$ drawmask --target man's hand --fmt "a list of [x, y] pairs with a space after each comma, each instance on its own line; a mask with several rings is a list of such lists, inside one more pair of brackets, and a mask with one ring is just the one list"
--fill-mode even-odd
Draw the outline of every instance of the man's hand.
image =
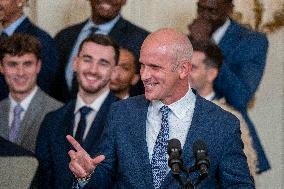
[[66, 136], [66, 137], [69, 142], [74, 148], [77, 151], [71, 150], [68, 153], [71, 159], [70, 163], [69, 164], [69, 168], [75, 176], [77, 178], [85, 178], [89, 176], [95, 169], [98, 164], [102, 162], [105, 158], [105, 156], [104, 155], [100, 155], [95, 158], [92, 159], [89, 155], [73, 137], [69, 135]]
[[212, 33], [213, 27], [212, 29], [212, 24], [208, 21], [202, 18], [196, 18], [192, 23], [188, 25], [188, 27], [190, 34], [191, 39], [195, 40], [196, 41], [206, 41], [210, 40], [210, 38]]

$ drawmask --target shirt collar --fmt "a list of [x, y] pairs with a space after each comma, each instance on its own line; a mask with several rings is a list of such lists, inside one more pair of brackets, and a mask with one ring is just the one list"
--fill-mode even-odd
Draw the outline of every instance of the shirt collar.
[[211, 93], [203, 97], [204, 98], [207, 100], [212, 101], [213, 100], [215, 96], [215, 92], [213, 90]]
[[[175, 102], [169, 105], [167, 105], [175, 115], [177, 117], [180, 119], [182, 119], [186, 116], [188, 111], [192, 110], [194, 106], [196, 98], [195, 94], [193, 93], [191, 89], [189, 89], [187, 93], [182, 98]], [[154, 109], [158, 110], [159, 111], [160, 109], [164, 104], [160, 101], [155, 100], [151, 102], [151, 103]]]
[[95, 111], [99, 111], [100, 108], [103, 103], [107, 97], [110, 91], [108, 88], [106, 91], [105, 91], [96, 99], [90, 104], [86, 104], [80, 96], [78, 93], [77, 97], [76, 104], [74, 112], [75, 115], [78, 112], [81, 107], [86, 106], [91, 108]]
[[9, 94], [9, 98], [11, 102], [11, 106], [13, 110], [14, 108], [17, 104], [18, 104], [22, 105], [21, 106], [24, 110], [25, 112], [28, 109], [29, 105], [38, 89], [37, 85], [28, 96], [20, 102], [18, 102], [14, 99], [13, 98], [11, 95], [12, 94]]
[[95, 33], [101, 34], [108, 35], [114, 26], [118, 21], [120, 17], [120, 15], [117, 16], [113, 19], [110, 21], [106, 23], [98, 25], [94, 23], [91, 19], [88, 20], [83, 29], [83, 31], [89, 31], [90, 28], [94, 27], [98, 28], [98, 31]]
[[22, 16], [19, 18], [13, 23], [6, 28], [5, 29], [4, 28], [2, 32], [4, 32], [9, 36], [11, 36], [15, 31], [19, 25], [23, 22], [26, 17], [24, 14], [23, 16]]
[[225, 33], [227, 30], [231, 22], [229, 18], [228, 17], [224, 24], [220, 27], [212, 34], [212, 38], [215, 43], [218, 44], [219, 44], [221, 40], [225, 34]]

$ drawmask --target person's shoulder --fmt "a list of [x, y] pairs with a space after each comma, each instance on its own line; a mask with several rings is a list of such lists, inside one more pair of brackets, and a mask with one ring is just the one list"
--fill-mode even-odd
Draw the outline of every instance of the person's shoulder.
[[78, 34], [79, 31], [83, 28], [87, 21], [83, 21], [85, 22], [82, 22], [72, 25], [66, 27], [61, 30], [55, 35], [55, 39], [58, 39], [64, 37], [69, 37], [69, 35], [73, 35]]
[[137, 34], [145, 37], [150, 33], [148, 31], [141, 27], [137, 25], [126, 19], [121, 17], [118, 22], [118, 24], [124, 24], [127, 28], [127, 30], [129, 30], [133, 32], [135, 32], [136, 36]]
[[129, 110], [133, 110], [133, 108], [139, 108], [143, 107], [148, 106], [149, 102], [145, 97], [144, 95], [140, 95], [136, 96], [130, 97], [129, 98], [115, 102], [112, 104], [112, 108], [114, 109]]
[[8, 102], [9, 104], [9, 98], [7, 98], [9, 97], [5, 98], [1, 100], [0, 101], [0, 107], [7, 104]]
[[203, 111], [204, 114], [207, 115], [208, 118], [213, 119], [217, 122], [219, 122], [223, 124], [230, 123], [237, 124], [239, 123], [238, 119], [235, 115], [228, 111], [222, 108], [214, 103], [203, 98], [199, 96], [197, 96], [197, 100], [196, 105], [201, 110], [199, 111]]
[[38, 89], [38, 95], [41, 97], [44, 104], [42, 105], [47, 105], [45, 106], [49, 109], [52, 108], [50, 109], [55, 109], [59, 108], [63, 106], [63, 103], [50, 96], [46, 93], [40, 89]]
[[249, 27], [242, 24], [238, 23], [235, 21], [231, 21], [234, 28], [235, 28], [239, 31], [239, 35], [240, 35], [244, 38], [242, 39], [247, 39], [263, 41], [268, 41], [266, 34], [252, 29], [253, 28], [249, 28]]
[[74, 111], [76, 101], [75, 100], [71, 100], [62, 106], [50, 112], [46, 115], [46, 119], [51, 120], [62, 120], [63, 118], [68, 112], [73, 111]]
[[[23, 22], [19, 27], [23, 26], [24, 28], [26, 24], [29, 27], [25, 27], [27, 28], [25, 32], [24, 30], [23, 32], [34, 36], [35, 37], [36, 37], [42, 42], [48, 42], [53, 41], [53, 40], [50, 34], [37, 25], [33, 23], [28, 19], [30, 18], [26, 18]], [[17, 33], [17, 30], [16, 31]], [[20, 31], [21, 33], [21, 30]]]

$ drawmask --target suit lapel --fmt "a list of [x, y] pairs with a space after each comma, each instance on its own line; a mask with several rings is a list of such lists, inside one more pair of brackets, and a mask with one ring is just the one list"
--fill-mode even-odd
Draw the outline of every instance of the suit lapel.
[[0, 135], [4, 138], [8, 139], [9, 137], [9, 114], [10, 106], [10, 102], [8, 98], [7, 98], [1, 102], [0, 109]]
[[136, 164], [132, 166], [137, 166], [138, 171], [140, 169], [135, 176], [136, 179], [137, 177], [137, 184], [143, 182], [145, 183], [140, 185], [149, 186], [146, 188], [153, 188], [152, 172], [149, 157], [148, 148], [146, 138], [146, 125], [147, 115], [149, 103], [145, 98], [141, 98], [139, 102], [140, 104], [135, 112], [137, 112], [137, 114], [133, 121], [132, 119], [131, 124], [136, 126], [128, 127], [131, 130], [127, 133], [131, 133], [131, 138], [129, 137], [131, 141], [132, 146], [135, 146], [135, 152], [132, 157], [136, 159], [135, 160]]
[[123, 41], [127, 39], [126, 38], [121, 36], [125, 36], [126, 32], [127, 33], [124, 29], [126, 25], [126, 22], [125, 21], [121, 16], [118, 21], [113, 28], [109, 34], [109, 36], [113, 39], [119, 44], [124, 44]]
[[239, 29], [237, 24], [232, 20], [231, 19], [231, 23], [228, 28], [223, 37], [218, 45], [221, 49], [224, 55], [225, 54], [229, 54], [229, 52], [232, 52], [232, 48], [236, 48], [236, 45], [233, 45], [239, 43]]
[[34, 131], [35, 124], [39, 123], [38, 122], [37, 118], [41, 116], [38, 116], [41, 114], [44, 107], [42, 105], [43, 94], [41, 90], [38, 87], [38, 89], [30, 103], [23, 119], [21, 123], [21, 125], [16, 141], [16, 143], [20, 145], [24, 139], [24, 138], [26, 135], [28, 136], [30, 132], [34, 132], [33, 129]]
[[25, 18], [22, 23], [18, 26], [14, 33], [24, 33], [28, 32], [30, 26], [32, 26], [32, 24], [28, 18]]
[[100, 141], [101, 141], [100, 138], [104, 128], [108, 112], [111, 105], [111, 104], [117, 100], [117, 98], [110, 92], [97, 113], [97, 114], [93, 122], [84, 142], [83, 146], [87, 151], [94, 146], [98, 146]]
[[[203, 101], [206, 101], [196, 93], [196, 100], [195, 107], [191, 124], [190, 128], [188, 132], [184, 146], [182, 148], [182, 154], [183, 164], [185, 168], [188, 168], [194, 165], [195, 161], [194, 154], [193, 156], [192, 146], [194, 142], [200, 139], [200, 140], [204, 140], [202, 136], [204, 135], [204, 127], [207, 127], [208, 123], [206, 122], [210, 121], [207, 118], [208, 113], [207, 109], [204, 105]], [[164, 184], [164, 186], [172, 185], [171, 184], [171, 182], [173, 182], [172, 172], [170, 171], [166, 177]]]

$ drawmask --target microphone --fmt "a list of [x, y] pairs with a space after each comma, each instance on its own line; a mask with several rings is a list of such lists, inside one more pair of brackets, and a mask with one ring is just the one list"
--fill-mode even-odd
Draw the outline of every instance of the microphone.
[[170, 140], [169, 139], [168, 146], [168, 150], [167, 150], [169, 157], [168, 162], [168, 166], [171, 168], [173, 175], [179, 175], [181, 170], [182, 170], [183, 166], [183, 162], [181, 158], [182, 151], [181, 146], [180, 140], [174, 138]]
[[207, 147], [204, 141], [200, 140], [196, 141], [195, 141], [193, 145], [193, 151], [196, 162], [195, 165], [196, 169], [200, 171], [201, 180], [202, 179], [204, 179], [208, 174], [208, 169], [210, 165], [210, 161], [209, 160], [207, 151]]

